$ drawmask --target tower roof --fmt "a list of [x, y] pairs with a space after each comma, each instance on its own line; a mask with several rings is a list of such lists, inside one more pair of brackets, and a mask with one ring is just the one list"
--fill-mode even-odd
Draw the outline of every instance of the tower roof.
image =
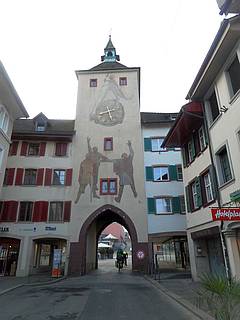
[[109, 39], [107, 44], [104, 50], [104, 54], [105, 55], [101, 56], [101, 61], [106, 62], [113, 62], [120, 61], [120, 59], [119, 55], [116, 54], [116, 50], [114, 46], [113, 45], [111, 38], [111, 35], [109, 35]]
[[105, 50], [111, 49], [115, 49], [115, 47], [114, 47], [111, 39], [111, 35], [109, 35], [109, 40], [105, 48]]

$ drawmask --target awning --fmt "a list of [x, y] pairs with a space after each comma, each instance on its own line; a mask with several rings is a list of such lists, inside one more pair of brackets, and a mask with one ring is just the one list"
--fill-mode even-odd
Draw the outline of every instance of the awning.
[[176, 120], [175, 121], [173, 126], [168, 133], [163, 142], [162, 147], [172, 148], [173, 147], [182, 147], [187, 141], [192, 134], [192, 132], [199, 129], [203, 123], [203, 110], [201, 102], [190, 102], [182, 107]]

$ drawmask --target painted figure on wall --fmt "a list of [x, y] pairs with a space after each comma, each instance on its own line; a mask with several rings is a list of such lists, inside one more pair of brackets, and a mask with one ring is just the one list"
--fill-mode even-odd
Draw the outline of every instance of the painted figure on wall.
[[115, 174], [119, 176], [119, 191], [118, 196], [114, 198], [116, 202], [120, 202], [122, 197], [123, 191], [125, 185], [130, 185], [132, 191], [135, 198], [137, 197], [137, 193], [135, 187], [134, 179], [133, 174], [133, 167], [132, 162], [134, 154], [133, 149], [130, 141], [129, 140], [127, 144], [129, 148], [129, 156], [126, 152], [121, 155], [121, 159], [119, 159], [113, 160], [113, 170]]

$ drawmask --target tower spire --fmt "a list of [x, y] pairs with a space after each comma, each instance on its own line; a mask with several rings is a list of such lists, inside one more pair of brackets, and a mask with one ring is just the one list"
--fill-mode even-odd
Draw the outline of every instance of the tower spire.
[[111, 38], [111, 34], [110, 33], [108, 42], [104, 50], [104, 54], [105, 55], [101, 56], [101, 61], [106, 62], [111, 62], [120, 61], [120, 59], [119, 55], [116, 54], [116, 50], [114, 46], [113, 45]]

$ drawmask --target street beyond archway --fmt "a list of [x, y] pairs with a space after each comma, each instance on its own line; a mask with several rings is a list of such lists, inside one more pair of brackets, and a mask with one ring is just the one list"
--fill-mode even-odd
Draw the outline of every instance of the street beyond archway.
[[125, 319], [152, 320], [167, 320], [165, 319], [192, 320], [197, 319], [194, 315], [160, 292], [141, 275], [135, 275], [126, 268], [120, 273], [112, 267], [114, 260], [109, 260], [107, 264], [101, 261], [99, 270], [82, 277], [71, 278], [51, 285], [32, 287], [23, 287], [10, 292], [0, 297], [1, 313], [1, 320], [76, 320], [103, 320], [110, 319], [121, 320]]

